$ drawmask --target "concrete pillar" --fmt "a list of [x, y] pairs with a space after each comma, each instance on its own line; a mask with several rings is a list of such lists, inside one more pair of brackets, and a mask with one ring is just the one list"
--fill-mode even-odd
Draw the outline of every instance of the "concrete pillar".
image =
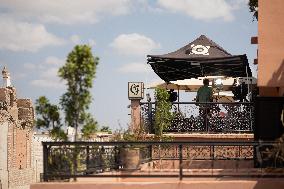
[[140, 99], [136, 99], [134, 100], [135, 99], [131, 100], [131, 125], [130, 129], [133, 133], [134, 132], [140, 128], [141, 120], [141, 114]]

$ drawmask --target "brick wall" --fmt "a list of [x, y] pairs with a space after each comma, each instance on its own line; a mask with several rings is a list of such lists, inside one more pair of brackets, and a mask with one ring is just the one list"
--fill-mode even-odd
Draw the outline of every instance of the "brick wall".
[[6, 123], [7, 125], [7, 131], [5, 135], [1, 134], [1, 139], [6, 141], [6, 149], [2, 148], [5, 152], [1, 153], [0, 158], [5, 161], [6, 168], [2, 162], [0, 165], [0, 176], [1, 184], [3, 189], [24, 189], [29, 188], [30, 183], [34, 182], [34, 170], [32, 162], [32, 153], [31, 149], [32, 145], [31, 143], [32, 139], [32, 129], [34, 117], [34, 112], [32, 102], [30, 99], [16, 99], [16, 92], [15, 88], [8, 87], [6, 88], [0, 88], [0, 101], [2, 105], [4, 104], [5, 106], [0, 106], [0, 128], [2, 131], [3, 124]]
[[8, 171], [9, 185], [9, 189], [14, 189], [19, 188], [28, 189], [30, 184], [32, 183], [33, 179], [33, 169], [31, 168], [21, 169], [13, 168]]

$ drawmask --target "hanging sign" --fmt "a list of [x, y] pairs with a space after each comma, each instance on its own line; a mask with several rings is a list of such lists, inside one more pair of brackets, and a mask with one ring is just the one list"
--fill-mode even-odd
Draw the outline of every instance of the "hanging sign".
[[128, 97], [130, 100], [133, 99], [143, 99], [144, 97], [144, 83], [142, 82], [128, 82]]

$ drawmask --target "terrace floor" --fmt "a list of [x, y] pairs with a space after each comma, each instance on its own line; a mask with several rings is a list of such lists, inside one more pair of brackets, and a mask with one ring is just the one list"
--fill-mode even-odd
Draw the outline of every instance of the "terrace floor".
[[56, 182], [40, 183], [32, 184], [30, 188], [33, 189], [98, 189], [123, 189], [127, 188], [144, 189], [187, 189], [187, 188], [194, 189], [246, 189], [266, 189], [270, 188], [277, 189], [284, 189], [284, 179], [282, 178], [230, 178], [186, 178], [182, 181], [180, 181], [176, 178], [81, 178], [74, 182]]

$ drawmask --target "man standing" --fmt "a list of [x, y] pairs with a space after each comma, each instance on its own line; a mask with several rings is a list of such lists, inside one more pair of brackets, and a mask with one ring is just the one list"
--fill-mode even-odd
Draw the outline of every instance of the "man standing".
[[[196, 98], [196, 102], [212, 102], [213, 100], [213, 93], [212, 88], [209, 87], [209, 81], [208, 79], [204, 79], [203, 82], [203, 86], [198, 89]], [[206, 104], [200, 104], [199, 110], [199, 114], [202, 116], [204, 125], [205, 127], [205, 131], [209, 131], [208, 126], [208, 115], [210, 112], [210, 107]]]
[[212, 102], [213, 100], [213, 95], [212, 88], [209, 87], [209, 81], [208, 79], [204, 79], [203, 82], [203, 86], [198, 89], [197, 93], [196, 102]]

